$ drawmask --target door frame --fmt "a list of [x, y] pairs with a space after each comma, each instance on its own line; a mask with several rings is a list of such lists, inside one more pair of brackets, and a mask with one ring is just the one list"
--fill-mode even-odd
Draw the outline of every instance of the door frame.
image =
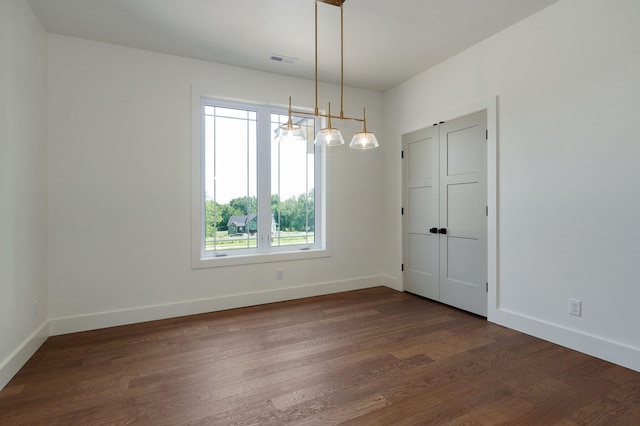
[[[412, 129], [402, 133], [402, 136], [433, 125], [437, 123], [449, 121], [484, 110], [487, 110], [487, 201], [488, 210], [487, 221], [487, 278], [488, 282], [487, 307], [487, 320], [494, 322], [496, 312], [499, 308], [498, 287], [498, 261], [499, 257], [498, 236], [498, 219], [499, 215], [498, 206], [498, 153], [497, 149], [498, 137], [498, 96], [492, 96], [434, 116]], [[402, 291], [404, 291], [404, 284], [402, 275], [400, 275]]]

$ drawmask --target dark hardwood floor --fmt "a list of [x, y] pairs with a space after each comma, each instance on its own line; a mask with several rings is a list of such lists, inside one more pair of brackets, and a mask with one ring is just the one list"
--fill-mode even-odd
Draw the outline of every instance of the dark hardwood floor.
[[50, 338], [0, 393], [0, 425], [103, 425], [126, 424], [157, 425], [331, 425], [335, 424], [366, 425], [501, 425], [640, 425], [640, 373], [492, 324], [484, 319], [411, 295], [382, 287], [293, 301], [53, 337]]

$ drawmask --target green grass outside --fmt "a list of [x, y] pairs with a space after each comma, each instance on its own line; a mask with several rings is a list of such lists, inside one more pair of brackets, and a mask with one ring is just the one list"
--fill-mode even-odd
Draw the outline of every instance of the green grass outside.
[[[217, 250], [215, 251], [253, 248], [257, 247], [257, 240], [255, 235], [229, 236], [226, 231], [216, 232], [216, 238], [206, 238], [206, 250]], [[285, 246], [313, 244], [314, 240], [314, 233], [294, 232], [281, 232], [272, 237], [272, 246]]]

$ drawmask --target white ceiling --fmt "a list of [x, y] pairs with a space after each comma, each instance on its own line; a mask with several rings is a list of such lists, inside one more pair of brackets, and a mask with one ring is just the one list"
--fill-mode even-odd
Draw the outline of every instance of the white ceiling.
[[[314, 0], [27, 0], [49, 32], [221, 63], [309, 79], [314, 79]], [[345, 85], [378, 91], [385, 91], [548, 6], [558, 0], [348, 0], [344, 3]], [[340, 16], [338, 7], [319, 2], [319, 53], [320, 81], [339, 83], [339, 46]], [[295, 65], [276, 63], [269, 59], [274, 53], [299, 59]]]

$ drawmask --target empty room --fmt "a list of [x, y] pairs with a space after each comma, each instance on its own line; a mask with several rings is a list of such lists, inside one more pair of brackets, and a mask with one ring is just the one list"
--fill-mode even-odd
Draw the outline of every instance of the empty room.
[[1, 0], [0, 11], [0, 425], [312, 425], [316, 424], [403, 425], [438, 424], [631, 425], [640, 423], [640, 238], [640, 29], [638, 0], [235, 0]]

